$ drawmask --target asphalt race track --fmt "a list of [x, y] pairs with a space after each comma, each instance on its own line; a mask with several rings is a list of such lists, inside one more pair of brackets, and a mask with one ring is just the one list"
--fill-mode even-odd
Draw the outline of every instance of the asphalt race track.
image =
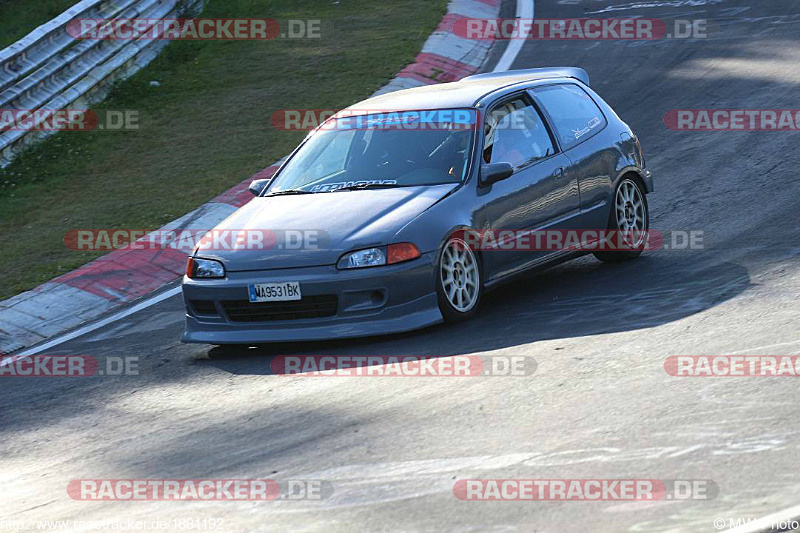
[[[633, 262], [607, 266], [589, 256], [491, 292], [476, 320], [383, 338], [278, 346], [234, 353], [178, 343], [184, 317], [178, 296], [47, 351], [51, 354], [83, 354], [98, 358], [139, 357], [139, 376], [50, 379], [4, 379], [0, 423], [5, 518], [66, 520], [224, 518], [224, 531], [355, 531], [623, 531], [656, 532], [715, 531], [714, 521], [764, 516], [800, 504], [798, 382], [790, 377], [679, 378], [668, 375], [663, 362], [671, 355], [800, 355], [800, 178], [800, 135], [796, 132], [671, 131], [663, 117], [672, 109], [800, 109], [800, 4], [789, 0], [718, 0], [623, 2], [608, 0], [549, 0], [536, 3], [536, 18], [633, 16], [664, 19], [712, 19], [715, 23], [707, 38], [646, 41], [527, 41], [513, 68], [576, 64], [589, 70], [593, 86], [640, 135], [657, 188], [649, 198], [653, 230], [704, 232], [706, 249], [653, 251]], [[334, 493], [320, 501], [230, 502], [108, 502], [74, 501], [65, 492], [70, 480], [81, 479], [301, 479], [330, 481]], [[510, 355], [533, 357], [539, 365], [532, 377], [320, 378], [273, 375], [271, 357], [288, 354], [365, 355]], [[720, 489], [714, 500], [461, 502], [452, 491], [457, 480], [475, 478], [712, 480]]]

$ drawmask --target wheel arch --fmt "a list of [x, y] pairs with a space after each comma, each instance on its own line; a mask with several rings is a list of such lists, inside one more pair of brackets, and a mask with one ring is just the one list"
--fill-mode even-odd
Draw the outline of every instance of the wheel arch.
[[[465, 225], [456, 225], [446, 232], [437, 249], [437, 253], [436, 257], [437, 261], [437, 270], [438, 268], [438, 263], [441, 257], [442, 252], [445, 246], [450, 240], [456, 232], [463, 231], [479, 231], [472, 227]], [[485, 281], [486, 273], [485, 267], [486, 268], [484, 255], [480, 249], [472, 249], [472, 251], [478, 261], [480, 270], [483, 278], [482, 282]]]
[[616, 179], [613, 181], [612, 192], [616, 190], [618, 186], [624, 179], [629, 178], [633, 180], [641, 187], [645, 194], [650, 194], [653, 190], [652, 180], [648, 180], [639, 168], [635, 167], [626, 167], [619, 171]]

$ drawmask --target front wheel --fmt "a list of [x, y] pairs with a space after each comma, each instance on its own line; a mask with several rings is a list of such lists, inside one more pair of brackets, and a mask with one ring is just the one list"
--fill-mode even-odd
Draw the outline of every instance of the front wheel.
[[635, 180], [627, 178], [621, 181], [617, 187], [614, 197], [614, 204], [608, 220], [608, 230], [615, 233], [619, 232], [626, 249], [594, 252], [595, 257], [604, 262], [620, 262], [640, 257], [648, 238], [649, 222], [649, 214], [647, 200], [643, 190]]
[[452, 322], [465, 320], [472, 317], [476, 312], [483, 292], [480, 264], [475, 254], [463, 240], [456, 238], [451, 238], [442, 250], [437, 267], [436, 283], [439, 307], [445, 319]]

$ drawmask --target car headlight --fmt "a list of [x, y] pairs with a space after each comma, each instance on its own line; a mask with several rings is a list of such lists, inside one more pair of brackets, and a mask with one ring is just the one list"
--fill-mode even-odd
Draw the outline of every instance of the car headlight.
[[420, 257], [419, 249], [413, 243], [399, 243], [389, 245], [385, 247], [377, 247], [360, 250], [348, 253], [341, 257], [337, 264], [337, 268], [342, 269], [353, 269], [380, 266], [399, 263]]
[[186, 275], [190, 278], [199, 278], [206, 279], [221, 278], [225, 277], [225, 269], [223, 264], [219, 261], [190, 257], [187, 264]]
[[340, 259], [337, 265], [338, 269], [351, 269], [386, 265], [386, 254], [383, 247], [377, 248], [377, 247], [357, 251], [346, 254]]

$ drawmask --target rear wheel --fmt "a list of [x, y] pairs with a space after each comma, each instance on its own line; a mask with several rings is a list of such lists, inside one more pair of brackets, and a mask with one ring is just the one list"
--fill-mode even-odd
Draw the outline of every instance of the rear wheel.
[[482, 295], [482, 279], [479, 261], [476, 255], [463, 240], [456, 238], [451, 238], [442, 250], [439, 260], [436, 279], [439, 307], [445, 319], [449, 321], [460, 321], [470, 318], [475, 314]]
[[604, 262], [618, 262], [633, 259], [640, 256], [647, 241], [647, 232], [649, 228], [649, 212], [646, 197], [642, 188], [635, 179], [625, 178], [618, 184], [614, 197], [614, 204], [608, 220], [608, 231], [619, 232], [619, 236], [627, 249], [595, 252], [595, 257]]

